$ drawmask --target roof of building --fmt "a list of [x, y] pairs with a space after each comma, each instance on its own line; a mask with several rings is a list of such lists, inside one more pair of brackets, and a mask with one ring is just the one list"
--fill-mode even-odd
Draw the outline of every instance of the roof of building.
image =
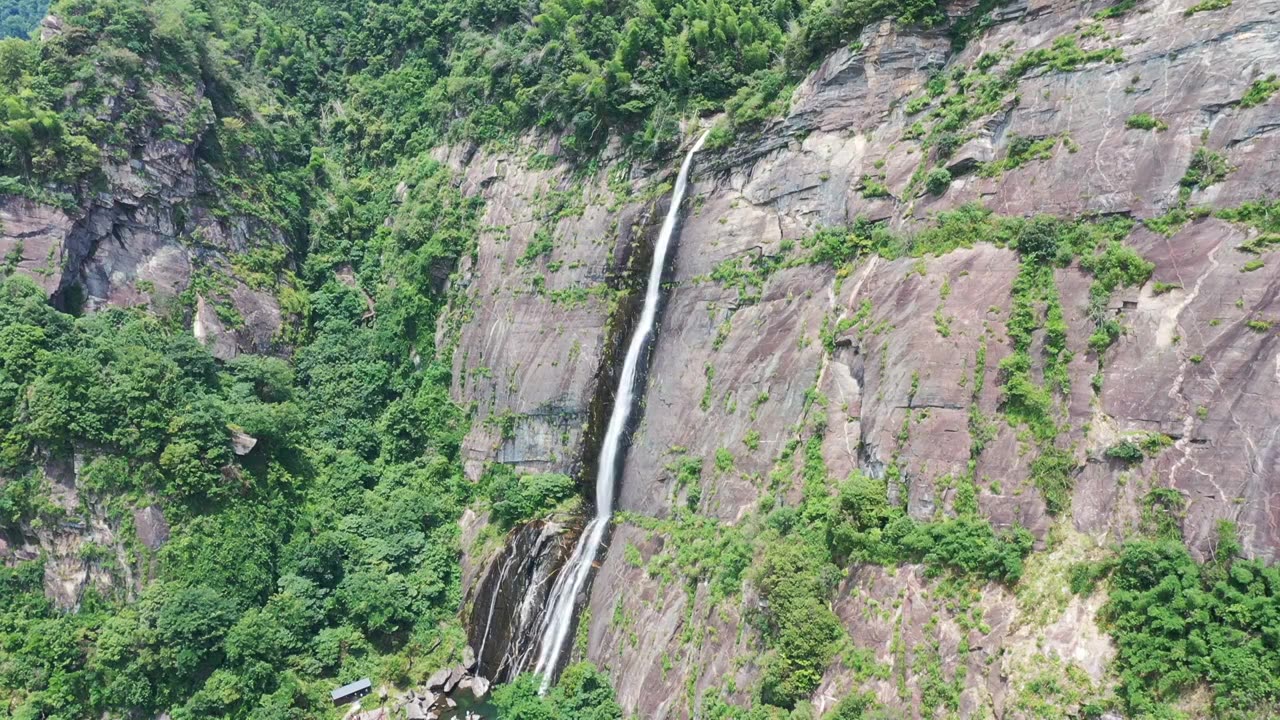
[[371, 689], [371, 682], [369, 678], [363, 678], [356, 681], [340, 687], [331, 692], [332, 699], [338, 699], [363, 691]]

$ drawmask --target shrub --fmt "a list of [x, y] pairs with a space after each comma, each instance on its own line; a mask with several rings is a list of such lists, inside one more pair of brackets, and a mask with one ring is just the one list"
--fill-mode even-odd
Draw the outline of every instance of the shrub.
[[1187, 9], [1184, 14], [1188, 17], [1201, 12], [1223, 9], [1231, 5], [1232, 0], [1200, 0], [1202, 1]]
[[1280, 88], [1280, 77], [1274, 74], [1254, 82], [1240, 101], [1240, 107], [1249, 108], [1266, 103]]
[[1104, 20], [1119, 17], [1131, 11], [1136, 5], [1137, 0], [1120, 0], [1119, 2], [1094, 14], [1094, 18], [1098, 20]]
[[1145, 455], [1135, 442], [1125, 439], [1107, 448], [1104, 454], [1108, 457], [1129, 464], [1139, 463], [1145, 459]]
[[1141, 113], [1129, 117], [1125, 123], [1125, 127], [1130, 129], [1151, 130], [1162, 132], [1168, 129], [1168, 125], [1163, 121], [1158, 119], [1147, 113]]
[[491, 518], [501, 526], [508, 527], [546, 515], [563, 501], [575, 495], [578, 490], [570, 477], [560, 474], [517, 474], [507, 465], [495, 465], [488, 474], [488, 491], [491, 501]]
[[1211, 692], [1214, 715], [1222, 717], [1259, 717], [1267, 714], [1280, 699], [1280, 687], [1274, 681], [1280, 667], [1280, 570], [1260, 562], [1233, 558], [1230, 542], [1212, 565], [1198, 565], [1178, 540], [1140, 540], [1124, 546], [1111, 579], [1111, 591], [1101, 614], [1117, 645], [1116, 665], [1121, 677], [1116, 691], [1131, 717], [1173, 717], [1166, 703], [1175, 701], [1186, 691], [1205, 683]]
[[766, 615], [772, 651], [766, 663], [761, 684], [761, 698], [768, 704], [788, 708], [811, 695], [818, 685], [844, 631], [827, 600], [833, 576], [819, 550], [804, 542], [783, 541], [770, 543], [766, 548], [752, 577], [767, 603]]
[[610, 677], [587, 661], [566, 666], [556, 685], [544, 696], [539, 693], [541, 678], [530, 673], [521, 674], [510, 682], [495, 688], [492, 702], [505, 718], [516, 720], [621, 720], [623, 712], [616, 700]]
[[862, 179], [862, 190], [861, 194], [864, 199], [871, 199], [884, 197], [888, 197], [890, 194], [888, 187], [876, 179], [865, 175]]
[[938, 167], [930, 170], [926, 176], [925, 184], [929, 193], [936, 195], [941, 195], [949, 188], [952, 181], [951, 173], [945, 168]]
[[1223, 180], [1232, 170], [1223, 155], [1202, 146], [1197, 148], [1194, 154], [1186, 172], [1181, 180], [1181, 185], [1186, 188], [1203, 190]]
[[1267, 333], [1272, 327], [1273, 323], [1269, 321], [1256, 319], [1247, 322], [1246, 327], [1255, 332], [1260, 333]]
[[1054, 516], [1059, 515], [1070, 507], [1072, 490], [1074, 486], [1074, 476], [1077, 466], [1073, 452], [1051, 447], [1045, 449], [1032, 463], [1030, 469], [1032, 480], [1044, 499], [1048, 513]]
[[935, 573], [946, 567], [991, 580], [1013, 584], [1019, 580], [1023, 571], [1023, 559], [1031, 550], [1034, 539], [1029, 531], [1019, 527], [997, 534], [984, 519], [969, 516], [934, 523], [920, 524], [902, 539], [902, 544], [910, 556], [931, 566], [931, 571]]

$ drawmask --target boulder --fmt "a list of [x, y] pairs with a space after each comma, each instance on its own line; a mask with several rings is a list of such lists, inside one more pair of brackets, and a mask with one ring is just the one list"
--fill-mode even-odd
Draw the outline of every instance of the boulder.
[[471, 646], [468, 645], [463, 648], [463, 667], [468, 671], [473, 670], [476, 666], [476, 659], [475, 652]]
[[255, 448], [259, 440], [237, 429], [231, 428], [231, 441], [233, 452], [238, 456], [245, 456]]
[[[447, 683], [449, 683], [452, 673], [452, 669], [446, 668], [437, 671], [431, 675], [426, 684], [427, 690], [439, 690], [444, 689]], [[449, 691], [446, 688], [445, 692]]]
[[472, 679], [471, 688], [473, 695], [478, 699], [483, 699], [488, 693], [490, 689], [490, 683], [485, 677], [477, 676]]
[[459, 683], [467, 674], [463, 668], [459, 667], [455, 667], [449, 671], [448, 679], [444, 683], [442, 688], [445, 693], [452, 693]]

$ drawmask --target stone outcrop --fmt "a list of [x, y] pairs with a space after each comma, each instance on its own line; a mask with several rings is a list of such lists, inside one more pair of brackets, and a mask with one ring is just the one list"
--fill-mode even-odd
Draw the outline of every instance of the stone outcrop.
[[[971, 452], [969, 407], [999, 419], [998, 363], [1010, 352], [1005, 324], [1018, 260], [1012, 251], [984, 244], [936, 257], [862, 260], [844, 275], [819, 264], [778, 270], [749, 293], [709, 278], [722, 262], [783, 255], [817, 229], [867, 218], [908, 234], [935, 213], [976, 201], [1003, 215], [1158, 217], [1184, 203], [1221, 208], [1280, 195], [1280, 99], [1244, 109], [1238, 102], [1253, 82], [1280, 66], [1280, 1], [1264, 0], [1186, 16], [1190, 2], [1138, 2], [1135, 10], [1111, 19], [1092, 19], [1106, 4], [1028, 0], [1008, 4], [961, 50], [942, 33], [880, 25], [867, 30], [858, 47], [833, 53], [793, 94], [788, 116], [718, 152], [699, 156], [646, 388], [642, 421], [632, 441], [619, 493], [623, 512], [661, 518], [690, 499], [671, 466], [682, 456], [704, 461], [698, 511], [733, 525], [755, 514], [780, 451], [806, 417], [807, 392], [826, 397], [823, 455], [832, 477], [879, 472], [894, 461], [907, 475], [905, 505], [917, 519], [950, 512], [956, 491], [948, 479], [965, 471]], [[1209, 553], [1218, 520], [1236, 521], [1248, 553], [1273, 560], [1280, 554], [1280, 513], [1275, 471], [1280, 462], [1280, 339], [1280, 261], [1244, 273], [1246, 228], [1202, 217], [1164, 234], [1138, 228], [1128, 242], [1157, 268], [1146, 286], [1117, 293], [1108, 309], [1127, 329], [1101, 364], [1087, 346], [1089, 275], [1075, 266], [1056, 271], [1071, 351], [1068, 430], [1059, 440], [1081, 463], [1068, 520], [1054, 520], [1028, 475], [1032, 455], [1016, 429], [1001, 421], [975, 466], [979, 507], [996, 527], [1026, 526], [1042, 543], [1052, 528], [1072, 541], [1035, 556], [1016, 592], [989, 585], [969, 605], [982, 622], [969, 622], [919, 569], [849, 568], [834, 605], [855, 643], [902, 679], [870, 681], [840, 661], [830, 668], [812, 702], [825, 710], [857, 684], [887, 703], [922, 712], [922, 667], [934, 663], [949, 680], [962, 668], [961, 716], [1022, 717], [1030, 680], [1076, 665], [1088, 683], [1105, 684], [1110, 645], [1094, 619], [1100, 599], [1054, 595], [1068, 564], [1131, 535], [1140, 523], [1143, 497], [1154, 487], [1173, 487], [1187, 501], [1183, 532], [1195, 553]], [[466, 444], [472, 475], [488, 460], [532, 470], [581, 471], [584, 409], [602, 389], [596, 368], [607, 342], [612, 308], [594, 299], [566, 308], [527, 288], [528, 274], [518, 262], [540, 229], [552, 233], [555, 268], [538, 265], [548, 290], [599, 283], [627, 250], [635, 203], [612, 203], [602, 174], [574, 194], [585, 206], [580, 216], [540, 224], [529, 198], [547, 186], [570, 187], [561, 171], [523, 169], [516, 158], [481, 153], [459, 168], [488, 203], [486, 226], [503, 228], [481, 242], [477, 263], [464, 269], [475, 315], [463, 328], [455, 362], [458, 400], [478, 403], [483, 417], [515, 416], [506, 438], [495, 424], [479, 423]], [[611, 671], [624, 709], [641, 717], [691, 717], [708, 692], [748, 700], [760, 640], [743, 623], [758, 602], [750, 593], [714, 603], [707, 587], [687, 589], [646, 568], [672, 548], [672, 539], [627, 521], [619, 523], [590, 593], [586, 656]], [[1109, 58], [1061, 69], [1036, 66], [1018, 79], [1016, 98], [960, 129], [965, 138], [945, 160], [911, 136], [921, 113], [907, 113], [932, 74], [972, 68], [988, 53], [997, 72], [1069, 35], [1083, 51], [1115, 49]], [[1104, 451], [1127, 433], [1163, 432], [1173, 446], [1132, 467], [1109, 460]], [[1231, 170], [1221, 181], [1186, 196], [1180, 181], [1200, 146], [1222, 154]], [[1006, 157], [1015, 138], [1051, 139], [1048, 154], [993, 174], [976, 169]], [[951, 169], [952, 185], [941, 195], [926, 194], [917, 172], [932, 165]], [[491, 550], [468, 561], [473, 592], [498, 566]], [[1168, 124], [1162, 131], [1127, 128], [1126, 119], [1145, 112]], [[864, 320], [835, 334], [830, 352], [820, 339], [824, 329], [864, 312]], [[867, 177], [884, 184], [888, 196], [864, 198]], [[732, 454], [731, 470], [713, 468], [720, 448]], [[784, 503], [799, 500], [797, 486], [781, 489]]]
[[[67, 209], [45, 205], [17, 196], [0, 195], [0, 256], [11, 259], [16, 270], [30, 276], [65, 309], [90, 311], [105, 307], [148, 307], [161, 314], [171, 314], [175, 307], [191, 316], [197, 336], [225, 360], [242, 351], [265, 353], [279, 350], [283, 322], [279, 303], [269, 291], [249, 287], [236, 273], [231, 258], [263, 244], [284, 244], [283, 231], [267, 222], [214, 205], [219, 194], [210, 184], [216, 172], [203, 166], [197, 154], [215, 118], [202, 86], [182, 90], [158, 84], [120, 90], [145, 97], [157, 118], [144, 128], [130, 127], [142, 137], [123, 157], [114, 147], [102, 153], [102, 187], [80, 189], [79, 204]], [[194, 307], [183, 307], [184, 295], [201, 276], [217, 297], [201, 295]], [[42, 23], [42, 37], [47, 40], [61, 33], [62, 22], [52, 15]], [[105, 113], [117, 113], [118, 98], [107, 97]], [[173, 128], [185, 128], [181, 137], [171, 137]]]
[[[1187, 15], [1193, 0], [1142, 0], [1116, 18], [1094, 19], [1110, 3], [1016, 0], [996, 9], [963, 48], [946, 31], [879, 23], [823, 61], [793, 92], [787, 115], [698, 157], [636, 428], [620, 485], [620, 520], [585, 603], [583, 655], [609, 671], [629, 716], [691, 718], [709, 695], [746, 703], [761, 674], [755, 617], [763, 602], [748, 583], [729, 599], [670, 577], [678, 540], [650, 527], [683, 505], [728, 526], [751, 523], [764, 500], [795, 505], [802, 489], [792, 476], [770, 486], [780, 452], [819, 414], [822, 456], [831, 477], [902, 471], [901, 501], [918, 520], [947, 515], [957, 499], [953, 482], [973, 460], [970, 408], [998, 422], [973, 468], [980, 511], [996, 528], [1026, 527], [1040, 548], [1016, 589], [991, 584], [957, 598], [919, 567], [849, 567], [832, 604], [857, 650], [833, 662], [810, 701], [821, 712], [857, 687], [913, 716], [929, 715], [928, 682], [956, 683], [961, 717], [1025, 717], [1037, 677], [1104, 686], [1113, 649], [1095, 621], [1101, 597], [1074, 597], [1063, 590], [1066, 569], [1133, 534], [1152, 488], [1171, 488], [1186, 500], [1182, 532], [1196, 554], [1209, 555], [1219, 520], [1234, 520], [1249, 555], [1280, 559], [1280, 260], [1244, 272], [1251, 230], [1213, 217], [1197, 217], [1162, 233], [1139, 227], [1128, 242], [1156, 266], [1151, 282], [1116, 294], [1106, 311], [1127, 329], [1099, 364], [1088, 346], [1090, 276], [1075, 265], [1055, 271], [1072, 352], [1066, 429], [1059, 441], [1080, 463], [1069, 513], [1054, 519], [1030, 478], [1028, 443], [1000, 417], [998, 363], [1009, 354], [1009, 298], [1020, 260], [1012, 250], [983, 243], [935, 257], [863, 258], [848, 269], [796, 263], [744, 287], [712, 278], [723, 263], [785, 257], [816, 230], [866, 219], [907, 236], [937, 213], [977, 202], [1000, 214], [1154, 218], [1181, 207], [1225, 208], [1280, 195], [1280, 98], [1243, 108], [1247, 88], [1280, 65], [1280, 0], [1256, 0]], [[556, 161], [555, 139], [532, 137], [519, 149], [444, 148], [437, 157], [455, 170], [466, 193], [485, 200], [478, 249], [462, 260], [436, 345], [455, 349], [453, 397], [475, 411], [462, 451], [468, 477], [479, 479], [490, 461], [528, 472], [568, 472], [589, 492], [600, 424], [612, 399], [618, 345], [625, 340], [673, 162], [636, 167], [609, 153], [593, 175]], [[217, 358], [277, 350], [284, 319], [277, 299], [235, 277], [232, 255], [284, 239], [279, 227], [209, 206], [197, 150], [213, 119], [202, 89], [138, 88], [168, 125], [193, 129], [179, 140], [150, 131], [125, 159], [104, 155], [102, 190], [65, 209], [0, 195], [0, 256], [66, 307], [179, 307]], [[483, 513], [468, 511], [461, 524], [471, 657], [361, 717], [434, 717], [460, 688], [481, 696], [517, 664], [510, 651], [537, 626], [523, 600], [547, 582], [574, 537], [572, 521], [529, 524], [495, 544]], [[46, 585], [61, 607], [73, 607], [89, 584], [130, 593], [150, 567], [84, 552], [89, 544], [125, 558], [117, 527], [79, 502], [72, 467], [49, 466], [51, 497], [75, 520], [0, 540], [4, 560], [46, 556]], [[946, 156], [920, 138], [951, 90], [930, 98], [929, 80], [979, 68], [1008, 73], [1021, 57], [1070, 45], [1082, 56], [1029, 66], [995, 107], [957, 122]], [[1133, 466], [1114, 462], [1105, 451], [1128, 433], [1166, 434], [1172, 445]], [[1201, 147], [1220, 153], [1230, 172], [1207, 188], [1181, 182]], [[157, 507], [132, 513], [137, 540], [153, 553], [168, 540], [168, 525]], [[985, 173], [1027, 139], [1043, 146], [1037, 156]], [[672, 467], [686, 457], [703, 462], [696, 495]], [[950, 182], [927, 193], [922, 174], [943, 167]], [[1162, 130], [1127, 126], [1139, 113], [1159, 119]], [[64, 32], [52, 16], [40, 26], [46, 41]], [[978, 3], [956, 2], [950, 13], [960, 19]], [[241, 434], [236, 452], [251, 453], [255, 439]], [[203, 273], [223, 281], [196, 285]]]
[[[0, 562], [8, 565], [41, 558], [44, 563], [44, 590], [59, 609], [72, 610], [78, 607], [86, 590], [92, 588], [105, 597], [129, 600], [136, 598], [146, 581], [155, 574], [154, 555], [169, 539], [169, 526], [160, 508], [154, 505], [134, 510], [131, 518], [122, 519], [106, 505], [82, 497], [76, 486], [83, 460], [78, 454], [72, 461], [46, 460], [39, 472], [39, 480], [46, 484], [51, 505], [49, 518], [23, 522], [0, 533]], [[131, 542], [134, 538], [142, 545], [140, 549]], [[10, 481], [0, 476], [0, 486]]]

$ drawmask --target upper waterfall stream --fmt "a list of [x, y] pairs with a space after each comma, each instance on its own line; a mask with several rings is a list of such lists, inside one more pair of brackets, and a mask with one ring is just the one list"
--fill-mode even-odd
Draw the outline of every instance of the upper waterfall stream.
[[576, 598], [583, 588], [597, 556], [612, 516], [621, 447], [633, 407], [640, 357], [653, 331], [660, 299], [660, 288], [668, 250], [676, 228], [694, 154], [702, 147], [708, 134], [703, 133], [688, 152], [679, 171], [667, 214], [657, 241], [648, 278], [643, 311], [630, 340], [599, 459], [596, 482], [596, 513], [584, 530], [571, 555], [558, 576], [549, 597], [550, 608], [544, 616], [537, 660], [534, 671], [542, 676], [541, 692], [547, 691], [559, 663], [573, 622]]

